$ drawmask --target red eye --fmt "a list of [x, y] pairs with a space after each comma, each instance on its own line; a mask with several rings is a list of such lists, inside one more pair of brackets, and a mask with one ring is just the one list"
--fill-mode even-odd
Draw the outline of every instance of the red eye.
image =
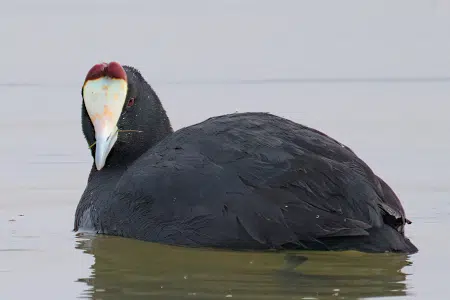
[[130, 107], [134, 105], [135, 100], [134, 96], [133, 98], [130, 98], [127, 104], [127, 107]]

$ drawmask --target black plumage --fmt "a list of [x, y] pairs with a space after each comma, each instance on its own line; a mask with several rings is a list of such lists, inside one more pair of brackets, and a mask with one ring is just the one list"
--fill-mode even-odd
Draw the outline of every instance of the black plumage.
[[[124, 66], [128, 76], [129, 92], [127, 99], [134, 96], [136, 103], [129, 111], [125, 106], [118, 125], [120, 129], [139, 129], [144, 132], [121, 134], [107, 161], [105, 169], [97, 171], [93, 165], [86, 189], [77, 208], [75, 219], [75, 231], [81, 228], [92, 229], [100, 233], [176, 245], [260, 250], [269, 249], [351, 250], [374, 252], [395, 252], [416, 253], [417, 249], [404, 234], [404, 225], [409, 223], [399, 200], [391, 188], [368, 167], [352, 150], [319, 131], [268, 113], [240, 113], [214, 117], [200, 123], [173, 132], [166, 114], [156, 94], [136, 69]], [[89, 145], [93, 142], [93, 128], [83, 106], [83, 130]]]

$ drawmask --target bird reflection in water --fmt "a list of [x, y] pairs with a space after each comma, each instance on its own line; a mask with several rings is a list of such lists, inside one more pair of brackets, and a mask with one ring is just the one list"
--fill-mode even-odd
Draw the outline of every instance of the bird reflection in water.
[[411, 264], [406, 254], [373, 254], [354, 252], [245, 252], [196, 249], [162, 245], [115, 237], [89, 235], [79, 233], [76, 248], [94, 256], [95, 260], [91, 277], [78, 280], [87, 284], [87, 288], [80, 298], [89, 299], [193, 299], [220, 299], [227, 298], [250, 299], [362, 299], [366, 298], [407, 295], [406, 276], [403, 269]]

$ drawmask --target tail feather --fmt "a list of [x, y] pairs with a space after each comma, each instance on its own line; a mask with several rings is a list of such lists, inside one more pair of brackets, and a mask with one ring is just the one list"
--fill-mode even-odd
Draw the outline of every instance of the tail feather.
[[418, 248], [406, 237], [404, 235], [388, 225], [384, 225], [379, 228], [373, 228], [369, 230], [369, 235], [356, 237], [334, 238], [329, 238], [320, 240], [331, 250], [354, 250], [366, 252], [398, 252], [402, 253], [413, 254], [418, 252]]

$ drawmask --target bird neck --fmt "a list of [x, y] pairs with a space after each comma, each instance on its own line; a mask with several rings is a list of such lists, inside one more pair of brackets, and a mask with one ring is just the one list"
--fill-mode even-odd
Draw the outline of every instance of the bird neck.
[[[90, 177], [96, 175], [104, 174], [106, 176], [110, 176], [107, 174], [120, 174], [124, 171], [135, 161], [142, 155], [166, 137], [173, 133], [172, 128], [168, 122], [167, 124], [160, 124], [160, 126], [156, 126], [151, 130], [146, 131], [147, 134], [142, 135], [138, 135], [131, 139], [120, 139], [120, 137], [111, 150], [106, 161], [105, 165], [101, 170], [97, 170], [95, 166], [95, 162], [93, 162]], [[92, 149], [92, 157], [95, 158], [95, 149]]]

